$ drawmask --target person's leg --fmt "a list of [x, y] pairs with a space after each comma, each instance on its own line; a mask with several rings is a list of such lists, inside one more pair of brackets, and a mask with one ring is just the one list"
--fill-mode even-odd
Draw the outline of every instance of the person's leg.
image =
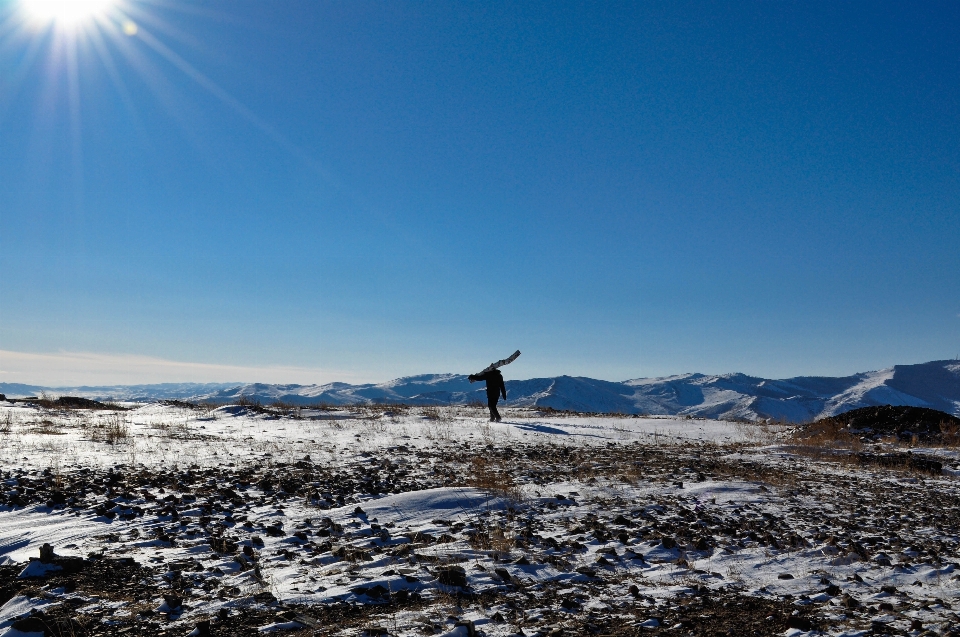
[[493, 415], [494, 413], [494, 418], [496, 422], [501, 422], [501, 416], [496, 406], [496, 402], [494, 402], [492, 407]]
[[496, 408], [497, 401], [497, 397], [493, 397], [488, 395], [488, 406], [490, 413], [490, 420], [491, 422], [495, 421], [499, 419], [499, 414]]

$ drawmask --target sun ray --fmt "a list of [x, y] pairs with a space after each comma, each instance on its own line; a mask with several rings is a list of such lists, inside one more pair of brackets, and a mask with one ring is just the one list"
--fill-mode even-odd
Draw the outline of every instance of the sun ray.
[[192, 80], [235, 111], [239, 115], [258, 128], [267, 136], [276, 143], [305, 163], [328, 180], [332, 178], [323, 166], [297, 145], [292, 142], [271, 125], [262, 119], [247, 107], [168, 47], [146, 31], [140, 38], [158, 53], [164, 57]]
[[[0, 79], [0, 86], [6, 89], [0, 91], [0, 119], [7, 105], [13, 101], [22, 86], [25, 79], [29, 77], [33, 68], [44, 49], [44, 44], [42, 40], [35, 38], [26, 39], [27, 45], [21, 57], [20, 62], [12, 72]], [[18, 36], [17, 32], [11, 29], [8, 36], [0, 29], [0, 53], [5, 52], [4, 46], [9, 48], [13, 46], [13, 42]]]
[[82, 146], [82, 124], [78, 48], [76, 33], [70, 33], [65, 35], [66, 44], [68, 95], [70, 123], [71, 147], [71, 154], [74, 182], [75, 209], [80, 212], [83, 206], [84, 192], [84, 178]]
[[128, 110], [135, 119], [138, 128], [142, 128], [142, 124], [137, 116], [137, 113], [134, 101], [121, 76], [113, 56], [108, 47], [102, 30], [93, 30], [90, 35], [90, 42], [107, 72], [107, 74]]

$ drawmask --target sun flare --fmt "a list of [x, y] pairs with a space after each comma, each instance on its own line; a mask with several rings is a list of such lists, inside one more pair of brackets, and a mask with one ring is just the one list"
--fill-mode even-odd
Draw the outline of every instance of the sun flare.
[[31, 18], [40, 23], [48, 24], [52, 23], [62, 26], [74, 26], [89, 20], [95, 19], [104, 15], [117, 0], [20, 0], [22, 7]]

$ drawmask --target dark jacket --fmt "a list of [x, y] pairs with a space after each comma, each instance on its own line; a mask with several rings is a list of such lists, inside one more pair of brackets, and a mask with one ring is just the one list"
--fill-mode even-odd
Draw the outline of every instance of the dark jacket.
[[507, 394], [503, 377], [499, 370], [495, 369], [481, 374], [475, 374], [468, 377], [471, 381], [486, 381], [486, 391], [489, 399], [491, 398], [495, 399], [501, 394], [506, 401]]

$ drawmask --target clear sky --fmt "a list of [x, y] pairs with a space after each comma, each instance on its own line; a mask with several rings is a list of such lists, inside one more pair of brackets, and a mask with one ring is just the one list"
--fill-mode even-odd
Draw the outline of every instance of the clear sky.
[[958, 356], [960, 342], [960, 3], [746, 2], [735, 3], [327, 2], [316, 0], [93, 0], [92, 15], [68, 16], [45, 0], [0, 0], [0, 382], [66, 383], [183, 381], [358, 382], [431, 372], [473, 372], [518, 348], [525, 352], [507, 374], [514, 378], [567, 374], [615, 380], [687, 372], [741, 372], [770, 377], [847, 373]]

